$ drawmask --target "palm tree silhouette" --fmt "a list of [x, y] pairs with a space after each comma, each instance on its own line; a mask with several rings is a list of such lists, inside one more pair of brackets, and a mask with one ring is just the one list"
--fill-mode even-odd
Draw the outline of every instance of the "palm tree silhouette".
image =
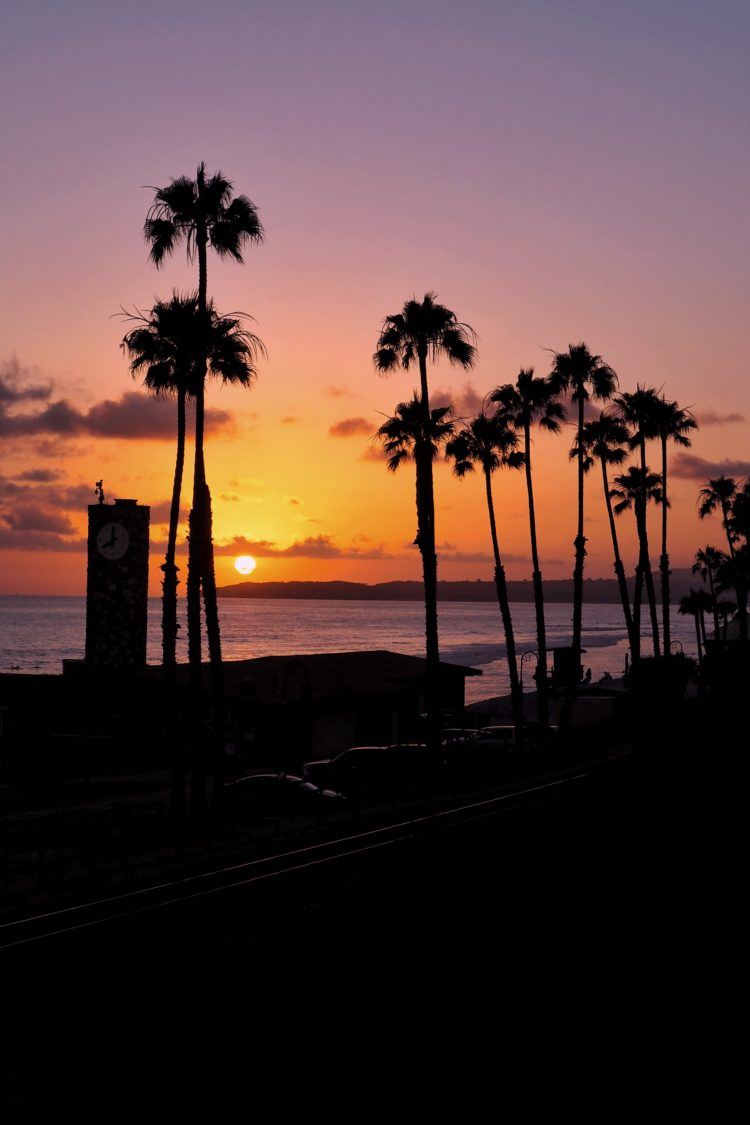
[[483, 472], [495, 568], [495, 581], [498, 601], [504, 628], [510, 685], [513, 723], [520, 728], [523, 721], [523, 701], [519, 678], [515, 641], [505, 571], [501, 558], [492, 488], [492, 473], [503, 467], [520, 468], [523, 463], [523, 454], [517, 450], [518, 437], [514, 428], [501, 413], [488, 414], [483, 408], [478, 415], [465, 424], [458, 434], [449, 441], [446, 448], [446, 456], [454, 461], [454, 473], [461, 479], [478, 467]]
[[440, 449], [452, 436], [454, 431], [450, 407], [432, 409], [426, 427], [422, 402], [415, 394], [411, 400], [397, 404], [393, 415], [382, 424], [375, 435], [386, 457], [388, 470], [394, 472], [409, 459], [415, 463], [416, 483], [417, 533], [415, 538], [422, 560], [425, 606], [425, 627], [427, 664], [426, 697], [430, 744], [434, 750], [439, 743], [440, 704], [439, 681], [439, 659], [437, 645], [437, 572], [435, 557], [431, 479], [425, 472], [425, 467], [432, 464]]
[[549, 721], [547, 652], [542, 575], [539, 560], [533, 486], [531, 449], [531, 428], [534, 423], [548, 432], [558, 433], [566, 416], [564, 408], [558, 400], [557, 390], [548, 379], [534, 376], [533, 368], [521, 369], [515, 383], [500, 385], [488, 396], [490, 401], [497, 404], [498, 412], [508, 425], [523, 433], [523, 451], [528, 500], [537, 640], [537, 715], [542, 728], [547, 728]]
[[750, 585], [750, 547], [746, 544], [734, 548], [733, 552], [729, 557], [725, 557], [717, 569], [716, 582], [717, 592], [724, 593], [731, 589], [735, 592], [736, 596], [739, 631], [739, 638], [744, 646], [748, 640], [747, 617], [747, 592]]
[[[631, 428], [630, 447], [639, 451], [641, 479], [645, 483], [647, 476], [646, 441], [658, 437], [658, 427], [662, 406], [658, 391], [638, 384], [635, 392], [622, 392], [616, 396], [613, 412]], [[648, 558], [648, 565], [639, 566], [636, 571], [634, 605], [633, 610], [634, 630], [640, 638], [640, 607], [644, 580], [647, 591], [655, 657], [660, 655], [660, 643], [657, 605], [649, 552], [647, 528], [647, 518], [643, 524], [644, 541], [640, 543], [639, 558]], [[647, 510], [648, 496], [644, 494], [642, 507], [645, 514]]]
[[[585, 451], [582, 439], [585, 406], [592, 398], [602, 403], [610, 399], [617, 385], [616, 373], [600, 356], [592, 354], [585, 343], [571, 344], [566, 352], [555, 354], [550, 378], [557, 391], [568, 391], [578, 408], [576, 452], [578, 481], [577, 490], [577, 530], [574, 546], [572, 647], [573, 651], [573, 666], [577, 671], [581, 666], [583, 590], [584, 561], [585, 557], [584, 510]], [[577, 688], [577, 675], [572, 681], [566, 696], [566, 713], [568, 717]]]
[[715, 579], [720, 565], [726, 557], [722, 552], [711, 546], [707, 546], [697, 551], [695, 557], [695, 562], [692, 567], [692, 574], [699, 574], [708, 584], [710, 594], [713, 600], [713, 609], [715, 640], [719, 641], [719, 610], [716, 598]]
[[[219, 172], [207, 177], [204, 162], [198, 166], [195, 179], [183, 175], [171, 180], [165, 188], [155, 188], [155, 196], [144, 225], [144, 236], [150, 247], [150, 258], [158, 269], [180, 244], [185, 244], [188, 260], [198, 262], [198, 312], [202, 323], [207, 327], [207, 250], [209, 245], [222, 258], [228, 257], [242, 263], [244, 246], [261, 242], [264, 234], [255, 205], [244, 195], [232, 196], [233, 184]], [[189, 519], [190, 532], [188, 562], [188, 634], [191, 689], [196, 700], [201, 696], [201, 647], [200, 590], [202, 585], [208, 639], [214, 712], [214, 736], [215, 758], [221, 760], [224, 734], [224, 696], [220, 633], [213, 552], [211, 498], [206, 478], [203, 439], [205, 376], [207, 360], [207, 341], [199, 336], [196, 354], [196, 434], [193, 495], [194, 503]], [[222, 781], [219, 777], [215, 791], [220, 794]]]
[[721, 475], [717, 478], [710, 479], [707, 484], [699, 492], [699, 517], [706, 518], [717, 510], [721, 511], [723, 525], [727, 539], [730, 556], [734, 556], [737, 536], [732, 526], [732, 515], [733, 503], [738, 491], [736, 480]]
[[741, 488], [737, 489], [732, 502], [731, 511], [731, 529], [734, 535], [745, 539], [746, 543], [750, 542], [750, 480], [746, 480]]
[[[621, 558], [608, 477], [608, 466], [621, 465], [627, 456], [626, 447], [629, 436], [627, 427], [621, 420], [612, 415], [601, 412], [599, 418], [584, 423], [581, 437], [584, 453], [584, 473], [589, 470], [595, 459], [601, 464], [603, 488], [613, 547], [614, 565], [632, 656], [640, 648], [633, 636], [633, 618], [624, 566]], [[578, 458], [578, 438], [570, 452], [571, 458]]]
[[[420, 397], [411, 400], [421, 408], [423, 432], [429, 434], [432, 424], [427, 373], [428, 360], [434, 363], [442, 357], [464, 369], [470, 369], [476, 361], [475, 333], [469, 326], [458, 321], [454, 312], [437, 302], [435, 293], [427, 292], [421, 302], [414, 299], [405, 302], [401, 312], [385, 317], [373, 357], [376, 368], [381, 374], [387, 374], [400, 367], [407, 371], [416, 363], [420, 377]], [[429, 443], [416, 442], [414, 451], [417, 461], [418, 489], [422, 492], [421, 506], [420, 543], [425, 581], [427, 681], [427, 706], [431, 740], [436, 744], [439, 730], [439, 652], [437, 602], [437, 564], [433, 472], [433, 458], [425, 453]]]
[[[646, 521], [646, 512], [648, 500], [662, 503], [661, 478], [647, 469], [630, 466], [626, 472], [614, 478], [614, 486], [610, 491], [611, 498], [615, 500], [614, 511], [619, 514], [627, 510], [634, 510], [639, 543], [639, 557], [636, 575], [633, 615], [632, 653], [634, 662], [640, 659], [640, 599], [643, 582], [643, 576], [645, 571], [647, 589], [651, 578]], [[655, 636], [654, 655], [658, 656], [658, 638]]]
[[655, 411], [656, 434], [661, 444], [662, 466], [661, 473], [664, 502], [662, 504], [662, 531], [660, 564], [662, 599], [663, 650], [666, 657], [670, 655], [671, 637], [669, 579], [669, 558], [667, 542], [669, 504], [667, 486], [667, 447], [669, 440], [682, 447], [688, 447], [692, 444], [688, 434], [697, 428], [697, 423], [690, 411], [680, 408], [677, 402], [668, 400], [662, 395], [660, 407]]
[[722, 641], [726, 642], [727, 638], [728, 626], [729, 619], [737, 610], [737, 602], [727, 599], [716, 599], [716, 611], [722, 622], [721, 633]]
[[[164, 572], [162, 625], [164, 670], [167, 681], [173, 686], [176, 670], [177, 610], [178, 569], [175, 560], [185, 450], [186, 398], [197, 398], [198, 384], [207, 376], [219, 379], [222, 383], [250, 387], [256, 378], [256, 361], [259, 354], [265, 354], [264, 346], [257, 336], [242, 327], [242, 314], [218, 315], [212, 302], [208, 303], [205, 320], [199, 312], [197, 294], [182, 296], [175, 292], [169, 301], [157, 301], [148, 314], [137, 313], [130, 318], [139, 324], [124, 337], [121, 345], [130, 358], [130, 371], [134, 377], [143, 374], [145, 386], [154, 394], [177, 396], [177, 445]], [[196, 793], [205, 780], [202, 775], [201, 757], [196, 755], [194, 787]], [[196, 360], [197, 348], [205, 356], [203, 378], [196, 377]], [[202, 416], [196, 423], [197, 438], [202, 441], [204, 420]]]
[[[723, 589], [729, 588], [725, 581], [729, 575], [733, 580], [732, 584], [736, 594], [738, 612], [740, 640], [747, 642], [747, 584], [745, 568], [741, 561], [736, 565], [731, 565], [737, 554], [737, 545], [739, 538], [734, 516], [735, 505], [739, 497], [744, 495], [745, 489], [739, 489], [735, 480], [722, 475], [709, 481], [699, 492], [699, 515], [703, 519], [720, 509], [722, 516], [722, 521], [729, 549], [729, 558], [722, 565], [722, 579]], [[744, 509], [745, 500], [740, 500], [740, 514]]]
[[681, 598], [678, 611], [682, 615], [693, 615], [695, 623], [698, 666], [702, 666], [703, 661], [702, 642], [705, 647], [705, 610], [709, 608], [710, 596], [704, 591], [691, 590], [689, 594]]

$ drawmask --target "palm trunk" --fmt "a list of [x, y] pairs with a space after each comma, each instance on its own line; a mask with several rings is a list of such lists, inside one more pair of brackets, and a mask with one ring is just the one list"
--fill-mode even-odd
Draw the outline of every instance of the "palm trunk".
[[177, 608], [178, 568], [175, 562], [182, 480], [184, 468], [186, 423], [185, 412], [186, 392], [181, 389], [178, 393], [177, 408], [177, 450], [170, 513], [166, 555], [162, 569], [164, 573], [162, 606], [163, 664], [165, 680], [173, 680], [176, 668], [176, 645], [178, 629], [177, 618]]
[[176, 644], [178, 631], [177, 608], [178, 568], [175, 561], [183, 471], [184, 467], [186, 422], [185, 417], [186, 391], [179, 390], [177, 404], [177, 446], [166, 555], [164, 564], [162, 629], [163, 635], [163, 674], [165, 689], [167, 721], [167, 739], [170, 761], [171, 783], [171, 803], [172, 815], [179, 834], [182, 830], [186, 809], [185, 800], [184, 767], [182, 759], [182, 743], [178, 728], [179, 708], [176, 677]]
[[[748, 640], [748, 593], [742, 582], [736, 582], [734, 586], [734, 591], [737, 596], [737, 613], [740, 626], [740, 640], [746, 644]], [[726, 535], [726, 540], [729, 544], [730, 558], [734, 558], [737, 553], [734, 549], [734, 543], [730, 526], [730, 514], [729, 505], [722, 501], [722, 518]]]
[[[212, 804], [214, 811], [219, 811], [222, 802], [224, 779], [224, 751], [226, 710], [219, 616], [216, 589], [212, 534], [212, 513], [210, 492], [206, 481], [203, 451], [201, 447], [201, 459], [203, 466], [203, 504], [201, 534], [201, 577], [209, 654], [212, 709], [211, 748], [213, 779]], [[199, 268], [198, 310], [202, 326], [207, 324], [207, 233], [205, 225], [199, 225], [196, 240]], [[205, 344], [200, 359], [202, 381], [204, 385], [207, 362]], [[201, 166], [197, 178], [199, 195], [204, 187], [204, 174]]]
[[586, 556], [584, 529], [584, 452], [582, 438], [584, 415], [583, 389], [578, 386], [577, 481], [577, 530], [574, 547], [572, 646], [572, 672], [570, 680], [565, 686], [564, 702], [560, 715], [560, 725], [562, 730], [567, 730], [571, 721], [582, 672], [582, 621], [584, 561]]
[[[423, 567], [425, 602], [426, 659], [427, 663], [426, 704], [428, 720], [428, 743], [433, 750], [438, 750], [440, 742], [440, 667], [437, 600], [437, 563], [433, 473], [432, 455], [429, 446], [418, 454], [417, 472], [422, 518], [419, 535]], [[420, 375], [421, 399], [425, 437], [429, 443], [430, 413], [429, 393], [427, 378], [427, 347], [419, 347], [418, 358]]]
[[431, 478], [426, 470], [432, 466], [428, 451], [418, 447], [415, 451], [418, 535], [417, 540], [422, 562], [425, 610], [426, 676], [425, 691], [425, 704], [428, 724], [427, 739], [430, 749], [439, 749], [440, 733], [439, 650], [437, 604], [437, 561], [430, 507]]
[[196, 387], [195, 430], [195, 451], [192, 507], [189, 520], [188, 589], [188, 623], [191, 730], [190, 735], [192, 750], [191, 807], [195, 820], [203, 820], [206, 812], [206, 771], [204, 743], [202, 661], [201, 656], [201, 614], [200, 591], [203, 556], [205, 497], [205, 473], [203, 455], [204, 409], [204, 390], [202, 381], [198, 380]]
[[604, 494], [613, 546], [614, 560], [614, 569], [616, 574], [631, 652], [631, 657], [634, 658], [635, 648], [633, 633], [633, 619], [631, 610], [629, 593], [624, 568], [620, 554], [615, 519], [610, 496], [606, 461], [602, 458], [601, 463]]
[[531, 459], [530, 438], [530, 422], [527, 418], [524, 422], [524, 433], [525, 471], [528, 497], [530, 532], [533, 573], [532, 577], [534, 593], [537, 637], [537, 670], [536, 674], [537, 696], [537, 717], [542, 729], [547, 728], [549, 723], [549, 712], [547, 670], [547, 650], [542, 577], [539, 565]]
[[663, 641], [663, 650], [666, 657], [670, 656], [671, 642], [670, 599], [669, 580], [670, 576], [668, 551], [667, 545], [668, 509], [667, 478], [667, 439], [663, 434], [661, 439], [662, 451], [662, 538], [660, 562], [662, 601]]
[[702, 665], [701, 635], [701, 634], [698, 614], [697, 611], [694, 615], [695, 623], [697, 651], [698, 663], [699, 669]]
[[719, 617], [712, 569], [710, 565], [706, 567], [710, 593], [712, 600], [712, 608], [714, 623], [714, 633], [716, 642], [720, 641], [720, 634]]
[[707, 644], [706, 646], [707, 638], [706, 634], [705, 617], [705, 613], [701, 608], [700, 615], [700, 622], [701, 634], [703, 643], [704, 653], [707, 649]]
[[632, 663], [634, 669], [640, 661], [641, 653], [641, 612], [643, 581], [641, 562], [641, 553], [639, 547], [639, 555], [635, 573], [633, 607], [633, 628], [631, 649]]
[[654, 583], [650, 560], [646, 522], [646, 517], [644, 512], [642, 533], [643, 539], [643, 555], [642, 570], [648, 597], [652, 631], [654, 657], [660, 657], [660, 646], [659, 627]]
[[638, 653], [633, 652], [633, 658], [634, 662], [640, 658], [641, 636], [641, 611], [644, 581], [644, 576], [641, 564], [642, 551], [640, 543], [640, 531], [638, 531], [639, 542], [638, 557], [638, 562], [636, 567], [634, 583], [633, 615], [634, 623], [634, 638], [637, 642]]
[[[642, 580], [645, 580], [652, 630], [654, 656], [658, 658], [660, 654], [660, 645], [658, 617], [655, 590], [650, 560], [647, 524], [647, 497], [644, 490], [642, 498], [642, 538], [641, 547], [643, 555], [642, 574]], [[640, 443], [641, 467], [645, 475], [647, 469], [645, 439], [641, 436]]]
[[[577, 532], [575, 542], [575, 555], [573, 579], [573, 633], [572, 637], [573, 665], [576, 670], [576, 675], [580, 676], [582, 640], [582, 619], [584, 562], [586, 553], [584, 531], [584, 452], [582, 438], [584, 419], [584, 405], [581, 387], [579, 390], [579, 402], [577, 454]], [[573, 697], [576, 692], [578, 683], [577, 679], [571, 684]]]
[[523, 720], [523, 699], [519, 678], [515, 640], [507, 588], [506, 575], [501, 560], [497, 531], [491, 482], [491, 471], [485, 467], [485, 483], [495, 568], [495, 579], [498, 602], [504, 627], [509, 675], [513, 721], [517, 728], [521, 727]]

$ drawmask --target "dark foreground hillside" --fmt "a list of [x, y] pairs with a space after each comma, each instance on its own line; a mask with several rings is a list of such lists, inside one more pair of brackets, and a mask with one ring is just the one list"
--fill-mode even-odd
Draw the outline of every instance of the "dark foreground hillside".
[[396, 841], [314, 867], [305, 856], [285, 876], [192, 897], [178, 904], [3, 952], [5, 1095], [9, 1120], [39, 1120], [70, 1106], [78, 1120], [208, 1114], [212, 1120], [304, 1114], [355, 1120], [374, 1113], [405, 1117], [513, 1115], [559, 1117], [595, 1114], [606, 1121], [703, 1109], [724, 1120], [734, 1100], [741, 1050], [736, 1028], [744, 1010], [744, 942], [740, 929], [744, 881], [739, 821], [745, 801], [733, 721], [696, 705], [640, 738], [634, 755], [491, 811], [481, 808], [460, 822], [407, 830]]

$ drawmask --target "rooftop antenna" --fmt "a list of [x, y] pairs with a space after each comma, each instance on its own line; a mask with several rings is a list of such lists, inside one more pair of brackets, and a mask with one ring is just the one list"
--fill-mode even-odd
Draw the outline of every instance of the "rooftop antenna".
[[98, 503], [102, 506], [105, 502], [105, 496], [103, 486], [103, 480], [100, 480], [95, 483], [95, 493], [98, 497]]

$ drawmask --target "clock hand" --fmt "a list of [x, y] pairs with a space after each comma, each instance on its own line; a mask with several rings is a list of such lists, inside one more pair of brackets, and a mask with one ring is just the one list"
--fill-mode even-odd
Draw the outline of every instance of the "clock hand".
[[114, 526], [111, 531], [110, 537], [108, 541], [105, 545], [108, 549], [109, 548], [113, 547], [117, 538], [117, 530]]

